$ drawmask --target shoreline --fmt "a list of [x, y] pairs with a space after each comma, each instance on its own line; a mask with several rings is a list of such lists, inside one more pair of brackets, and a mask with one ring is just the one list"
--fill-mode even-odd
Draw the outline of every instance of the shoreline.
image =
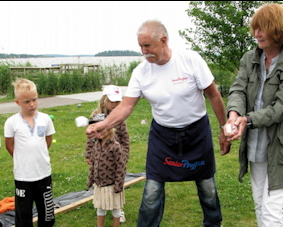
[[51, 67], [52, 65], [61, 64], [98, 64], [103, 66], [107, 66], [125, 64], [129, 66], [130, 62], [136, 61], [140, 61], [140, 62], [144, 60], [144, 56], [121, 56], [89, 57], [82, 57], [78, 56], [76, 57], [59, 57], [29, 58], [14, 58], [0, 59], [0, 62], [7, 63], [11, 62], [16, 65], [24, 65], [27, 63], [29, 63], [34, 66], [41, 67]]

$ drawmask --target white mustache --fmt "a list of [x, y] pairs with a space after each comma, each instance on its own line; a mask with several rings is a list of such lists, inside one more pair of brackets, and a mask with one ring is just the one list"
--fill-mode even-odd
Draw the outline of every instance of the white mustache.
[[146, 58], [151, 57], [155, 57], [155, 55], [153, 54], [144, 54], [143, 56]]

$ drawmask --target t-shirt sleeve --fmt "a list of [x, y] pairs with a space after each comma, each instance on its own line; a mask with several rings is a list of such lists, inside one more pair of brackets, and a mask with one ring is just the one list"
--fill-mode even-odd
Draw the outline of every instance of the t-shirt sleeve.
[[194, 73], [196, 80], [197, 85], [200, 90], [204, 90], [205, 89], [211, 85], [214, 79], [214, 77], [211, 72], [207, 64], [203, 58], [196, 52], [193, 52], [195, 56], [191, 59], [193, 59]]
[[4, 137], [7, 138], [13, 138], [14, 136], [14, 132], [11, 122], [11, 118], [8, 118], [5, 123], [4, 126]]
[[47, 136], [49, 136], [55, 134], [55, 130], [53, 122], [49, 116], [48, 116], [47, 120], [46, 135]]
[[138, 66], [133, 70], [132, 75], [130, 81], [129, 81], [127, 90], [125, 94], [126, 97], [143, 97], [139, 80], [140, 73], [139, 66]]

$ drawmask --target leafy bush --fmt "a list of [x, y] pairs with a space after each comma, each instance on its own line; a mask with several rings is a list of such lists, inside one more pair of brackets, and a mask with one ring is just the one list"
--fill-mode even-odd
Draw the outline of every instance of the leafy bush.
[[9, 69], [10, 65], [6, 63], [1, 62], [0, 65], [0, 95], [3, 95], [8, 93], [11, 88], [10, 84], [11, 84], [10, 78], [10, 74]]
[[47, 77], [44, 73], [40, 73], [38, 76], [37, 89], [38, 94], [41, 95], [45, 94], [46, 93], [46, 89], [45, 87], [47, 83]]
[[59, 90], [59, 84], [58, 75], [57, 75], [52, 72], [50, 72], [46, 77], [46, 83], [45, 87], [46, 89], [44, 93], [44, 94], [49, 95], [54, 95], [58, 94]]
[[210, 65], [211, 71], [213, 75], [215, 78], [215, 82], [222, 96], [223, 97], [227, 97], [227, 96], [229, 93], [230, 86], [231, 86], [235, 78], [235, 74], [230, 72], [231, 71], [226, 71], [220, 70], [214, 65]]
[[104, 84], [114, 84], [119, 85], [119, 80], [122, 80], [119, 78], [126, 78], [127, 76], [127, 68], [126, 64], [122, 64], [118, 65], [114, 64], [110, 66], [108, 66], [100, 67], [99, 70], [103, 76]]
[[60, 75], [59, 78], [59, 85], [60, 83], [59, 87], [60, 93], [67, 93], [71, 92], [71, 75], [68, 73], [64, 73]]
[[131, 76], [131, 75], [133, 71], [138, 65], [139, 64], [141, 63], [138, 61], [132, 61], [134, 62], [130, 62], [128, 69], [127, 74]]
[[101, 73], [96, 71], [94, 72], [90, 72], [81, 77], [82, 81], [82, 83], [81, 88], [83, 92], [87, 91], [91, 91], [101, 89], [103, 82], [101, 81], [103, 81], [102, 77], [103, 77]]

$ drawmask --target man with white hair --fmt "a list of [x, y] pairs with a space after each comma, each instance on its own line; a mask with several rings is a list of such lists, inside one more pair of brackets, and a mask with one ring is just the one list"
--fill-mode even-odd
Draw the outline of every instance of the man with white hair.
[[[165, 192], [164, 186], [165, 182], [196, 181], [200, 203], [204, 212], [203, 226], [220, 227], [222, 219], [221, 209], [214, 178], [215, 170], [215, 162], [211, 131], [203, 91], [207, 95], [221, 127], [225, 124], [226, 120], [225, 110], [222, 98], [214, 82], [214, 78], [205, 62], [198, 53], [191, 51], [184, 52], [171, 50], [168, 45], [168, 35], [165, 26], [157, 20], [149, 20], [142, 24], [137, 33], [139, 46], [146, 59], [135, 68], [129, 83], [127, 91], [123, 100], [104, 121], [88, 126], [86, 132], [89, 137], [98, 137], [106, 131], [125, 120], [131, 113], [140, 98], [146, 98], [151, 104], [153, 117], [149, 135], [146, 168], [146, 181], [137, 224], [138, 227], [159, 227], [164, 212]], [[230, 142], [226, 141], [222, 127], [219, 139], [222, 156], [230, 151]]]

